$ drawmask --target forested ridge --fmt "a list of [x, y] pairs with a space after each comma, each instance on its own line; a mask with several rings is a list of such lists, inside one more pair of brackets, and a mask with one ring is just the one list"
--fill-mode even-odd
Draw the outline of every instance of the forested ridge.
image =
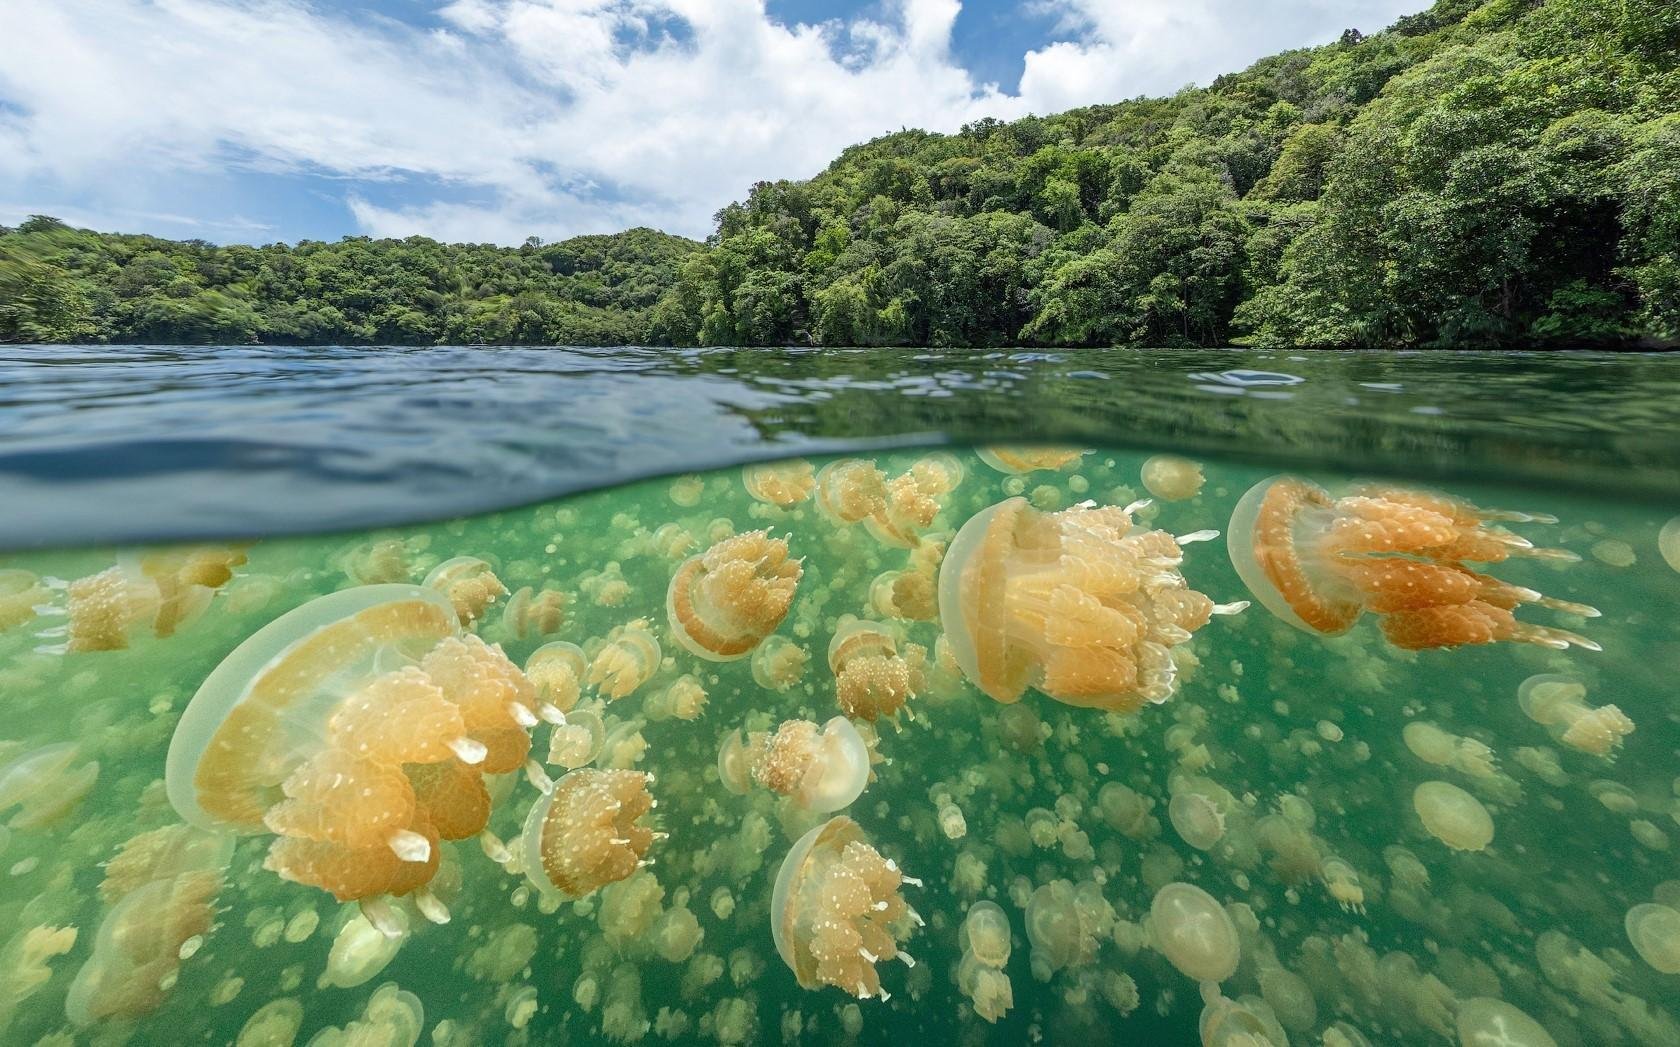
[[440, 244], [421, 237], [248, 247], [87, 232], [41, 217], [0, 233], [0, 340], [158, 342], [949, 345], [1596, 346], [1680, 345], [1680, 4], [1672, 0], [1443, 0], [1383, 32], [1274, 56], [1201, 89], [1007, 122], [984, 120], [950, 135], [905, 130], [849, 149], [812, 180], [757, 183], [746, 200], [723, 208], [705, 245], [645, 229], [514, 248]]

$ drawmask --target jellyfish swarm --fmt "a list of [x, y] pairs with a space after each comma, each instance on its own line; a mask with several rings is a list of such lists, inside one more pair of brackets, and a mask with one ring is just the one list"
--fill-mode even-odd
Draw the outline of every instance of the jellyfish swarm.
[[640, 867], [656, 833], [640, 822], [655, 804], [647, 788], [653, 776], [638, 771], [582, 768], [562, 776], [529, 810], [521, 838], [526, 876], [545, 893], [557, 890], [572, 897], [582, 897], [606, 885], [627, 878]]
[[760, 530], [727, 537], [700, 555], [686, 560], [674, 573], [667, 592], [666, 607], [672, 634], [684, 648], [701, 658], [713, 661], [731, 661], [748, 655], [786, 616], [802, 573], [801, 561], [789, 559], [787, 542]]
[[[462, 839], [484, 830], [491, 804], [482, 775], [517, 770], [526, 760], [538, 704], [532, 686], [498, 648], [460, 633], [456, 608], [444, 594], [407, 584], [352, 588], [321, 597], [269, 623], [228, 655], [199, 688], [177, 726], [168, 751], [165, 782], [171, 803], [186, 821], [206, 829], [276, 834], [264, 864], [283, 878], [320, 887], [341, 900], [359, 900], [382, 930], [390, 921], [378, 898], [422, 891], [438, 868], [438, 839]], [[417, 899], [430, 918], [447, 919], [440, 904], [423, 891]]]
[[914, 961], [898, 947], [918, 918], [899, 893], [903, 883], [920, 885], [870, 846], [856, 822], [841, 815], [812, 829], [794, 844], [780, 868], [773, 892], [771, 910], [773, 937], [778, 953], [805, 989], [835, 986], [862, 999], [877, 996], [888, 999], [875, 967], [878, 963], [898, 957], [913, 967]]
[[732, 733], [720, 755], [720, 772], [731, 791], [744, 791], [742, 770], [761, 785], [792, 800], [799, 807], [824, 814], [847, 807], [861, 795], [870, 779], [871, 755], [869, 744], [847, 718], [838, 715], [820, 727], [809, 720], [787, 720], [773, 732], [754, 732], [739, 755], [730, 753], [731, 740], [739, 746], [739, 731]]
[[155, 637], [166, 638], [204, 611], [215, 592], [231, 579], [233, 569], [247, 561], [243, 549], [232, 547], [191, 547], [124, 557], [108, 570], [70, 582], [68, 589], [68, 651], [104, 651], [128, 648], [135, 627], [145, 621]]
[[939, 573], [939, 615], [953, 657], [969, 680], [997, 702], [1014, 703], [1032, 686], [1064, 704], [1124, 712], [1169, 699], [1177, 686], [1171, 648], [1185, 642], [1216, 613], [1234, 613], [1247, 604], [1220, 605], [1187, 586], [1179, 570], [1182, 543], [1207, 537], [1205, 532], [1179, 539], [1161, 530], [1134, 530], [1130, 507], [1095, 507], [1089, 503], [1053, 513], [1038, 512], [1023, 498], [1013, 498], [987, 508], [964, 524], [946, 554]]
[[1597, 651], [1597, 644], [1573, 633], [1516, 621], [1513, 611], [1526, 602], [1593, 618], [1594, 608], [1553, 599], [1473, 570], [1466, 563], [1490, 564], [1521, 556], [1558, 560], [1579, 559], [1566, 551], [1538, 548], [1495, 522], [1550, 521], [1547, 517], [1482, 509], [1466, 501], [1432, 493], [1385, 486], [1366, 486], [1340, 498], [1303, 479], [1281, 475], [1261, 482], [1247, 492], [1233, 512], [1228, 533], [1229, 553], [1237, 572], [1256, 597], [1278, 618], [1309, 632], [1333, 636], [1349, 630], [1366, 611], [1380, 616], [1383, 634], [1394, 646], [1415, 650], [1515, 640], [1560, 649], [1574, 645]]

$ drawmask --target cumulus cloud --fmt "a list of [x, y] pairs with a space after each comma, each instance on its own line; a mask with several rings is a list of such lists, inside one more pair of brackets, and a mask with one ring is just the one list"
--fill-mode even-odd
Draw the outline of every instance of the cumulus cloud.
[[[146, 190], [180, 176], [255, 171], [317, 177], [367, 233], [510, 242], [646, 224], [703, 236], [716, 209], [762, 178], [809, 177], [847, 145], [905, 126], [949, 131], [979, 116], [1011, 117], [1154, 91], [1231, 69], [1278, 45], [1278, 9], [1320, 28], [1356, 17], [1346, 3], [1312, 0], [1046, 0], [1064, 21], [1066, 41], [1029, 52], [1018, 92], [977, 84], [951, 51], [959, 0], [890, 0], [862, 15], [791, 27], [768, 16], [762, 0], [452, 0], [436, 4], [428, 28], [331, 10], [299, 0], [6, 0], [0, 7], [0, 65], [0, 200], [26, 186], [53, 185], [81, 199], [119, 199], [134, 213], [149, 205]], [[1356, 0], [1352, 7], [1371, 17], [1417, 1]]]

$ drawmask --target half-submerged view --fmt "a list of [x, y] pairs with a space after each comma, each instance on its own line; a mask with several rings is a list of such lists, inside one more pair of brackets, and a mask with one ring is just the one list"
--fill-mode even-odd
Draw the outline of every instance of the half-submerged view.
[[1317, 0], [843, 4], [477, 1], [384, 3], [0, 2], [0, 767], [0, 1043], [49, 1047], [148, 1045], [948, 1044], [1560, 1047], [1680, 1044], [1680, 315], [1680, 6], [1657, 0], [1367, 0], [1347, 14], [1388, 30], [1331, 28]]

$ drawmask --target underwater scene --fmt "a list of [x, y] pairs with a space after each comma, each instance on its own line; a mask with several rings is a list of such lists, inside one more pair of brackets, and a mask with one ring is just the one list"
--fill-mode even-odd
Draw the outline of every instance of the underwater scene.
[[1419, 484], [1096, 446], [993, 446], [798, 458], [650, 480], [442, 523], [251, 542], [18, 552], [0, 558], [0, 1042], [24, 1044], [1026, 1043], [1599, 1045], [1680, 1043], [1680, 732], [1672, 706], [1680, 670], [1680, 519], [1644, 503], [1507, 483]]

